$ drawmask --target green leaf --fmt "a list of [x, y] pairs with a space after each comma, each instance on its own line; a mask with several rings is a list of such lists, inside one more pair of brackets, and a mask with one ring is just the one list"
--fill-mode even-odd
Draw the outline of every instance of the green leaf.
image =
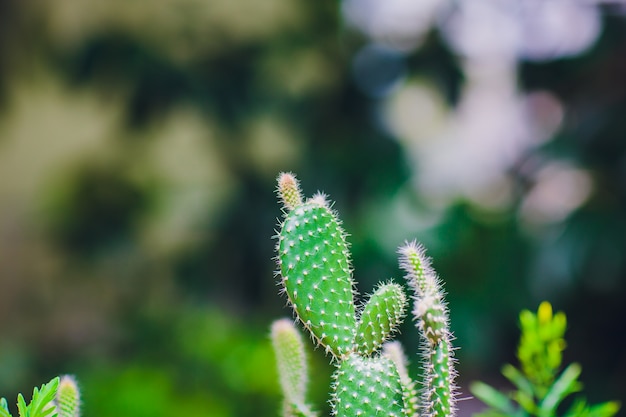
[[589, 412], [588, 405], [585, 399], [581, 398], [576, 398], [571, 406], [567, 411], [563, 417], [589, 417]]
[[516, 368], [509, 364], [503, 366], [501, 371], [504, 376], [515, 385], [518, 390], [531, 397], [534, 395], [534, 391], [532, 383]]
[[615, 401], [611, 401], [592, 406], [588, 405], [585, 399], [581, 398], [577, 398], [565, 414], [564, 417], [612, 417], [619, 411], [620, 403]]
[[30, 414], [27, 406], [24, 399], [23, 394], [19, 393], [17, 398], [17, 402], [19, 415], [21, 417], [30, 417]]
[[55, 377], [48, 383], [42, 385], [39, 391], [36, 387], [33, 392], [33, 396], [29, 406], [30, 412], [29, 417], [46, 417], [51, 414], [56, 410], [53, 407], [46, 409], [47, 405], [54, 400], [60, 380], [59, 377]]
[[532, 395], [529, 395], [521, 391], [518, 391], [513, 394], [513, 397], [528, 414], [535, 415], [538, 413], [538, 408], [536, 404], [535, 399]]
[[508, 397], [489, 385], [482, 382], [477, 381], [470, 384], [470, 390], [474, 396], [492, 408], [508, 416], [515, 414], [515, 408]]
[[615, 415], [619, 411], [621, 404], [617, 401], [610, 401], [589, 407], [589, 417], [611, 417]]
[[7, 400], [4, 398], [0, 398], [0, 417], [12, 417], [9, 411], [8, 406]]
[[579, 364], [573, 363], [567, 367], [552, 385], [546, 395], [541, 402], [539, 407], [541, 416], [549, 416], [553, 415], [556, 409], [563, 399], [569, 395], [580, 390], [582, 386], [577, 380], [581, 372], [581, 368]]

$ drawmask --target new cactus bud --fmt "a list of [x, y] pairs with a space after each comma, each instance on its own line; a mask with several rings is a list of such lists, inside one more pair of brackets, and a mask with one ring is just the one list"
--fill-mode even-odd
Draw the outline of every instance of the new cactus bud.
[[365, 358], [355, 354], [351, 354], [342, 361], [333, 376], [334, 381], [331, 405], [333, 415], [340, 417], [380, 417], [384, 416], [393, 417], [401, 417], [405, 415], [405, 411], [402, 388], [398, 372], [393, 362], [385, 356], [381, 356], [374, 358]]
[[[297, 199], [292, 198], [286, 193], [299, 194], [283, 184], [279, 189], [287, 211], [285, 218], [281, 226], [277, 248], [280, 271], [285, 291], [299, 319], [319, 343], [336, 357], [341, 357], [352, 349], [356, 321], [350, 256], [344, 232], [337, 217], [321, 194], [300, 204]], [[296, 184], [295, 179], [287, 181], [282, 174], [278, 179], [289, 184]]]
[[407, 243], [399, 249], [399, 256], [400, 266], [407, 274], [407, 278], [409, 285], [413, 288], [417, 295], [422, 296], [425, 294], [427, 286], [432, 285], [432, 281], [435, 279], [435, 274], [430, 264], [430, 259], [426, 256], [424, 247], [413, 241]]
[[277, 180], [278, 184], [278, 193], [286, 209], [291, 210], [302, 203], [302, 198], [299, 184], [295, 176], [291, 173], [280, 173]]
[[357, 328], [355, 338], [355, 346], [360, 354], [367, 356], [379, 348], [382, 344], [397, 328], [402, 321], [405, 315], [406, 297], [403, 290], [399, 285], [392, 283], [388, 283], [379, 286], [377, 290], [372, 295], [365, 306], [361, 315]]
[[77, 383], [73, 376], [65, 375], [61, 377], [57, 391], [55, 401], [58, 413], [58, 417], [79, 417], [80, 413], [80, 395]]
[[432, 345], [436, 344], [443, 339], [448, 331], [448, 322], [446, 310], [440, 296], [436, 293], [427, 292], [425, 296], [415, 301], [414, 315], [418, 322], [418, 326]]

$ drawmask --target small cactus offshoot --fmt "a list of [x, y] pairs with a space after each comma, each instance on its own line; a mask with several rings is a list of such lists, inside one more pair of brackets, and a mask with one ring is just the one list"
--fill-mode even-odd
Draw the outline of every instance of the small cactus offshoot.
[[[353, 277], [349, 247], [341, 222], [325, 196], [320, 193], [308, 199], [304, 198], [297, 179], [290, 173], [281, 173], [278, 178], [278, 194], [284, 210], [276, 247], [281, 287], [294, 311], [296, 318], [311, 335], [314, 341], [329, 354], [336, 367], [333, 377], [331, 396], [332, 413], [337, 416], [387, 417], [412, 417], [420, 414], [425, 417], [453, 417], [455, 396], [453, 360], [447, 308], [444, 302], [440, 283], [424, 255], [424, 250], [415, 243], [407, 243], [400, 250], [400, 265], [405, 271], [408, 284], [413, 290], [413, 314], [424, 343], [424, 351], [421, 358], [424, 371], [423, 392], [418, 394], [413, 380], [408, 374], [404, 354], [399, 342], [388, 342], [405, 317], [408, 301], [402, 286], [391, 281], [379, 285], [360, 309], [356, 307], [355, 299], [357, 294]], [[285, 398], [283, 416], [313, 416], [304, 402], [304, 390], [299, 385], [306, 380], [303, 350], [291, 324], [283, 319], [272, 325], [272, 336]]]

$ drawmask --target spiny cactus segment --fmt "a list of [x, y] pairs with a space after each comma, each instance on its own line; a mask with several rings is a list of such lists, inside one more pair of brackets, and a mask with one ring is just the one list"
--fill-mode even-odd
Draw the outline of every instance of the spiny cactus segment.
[[73, 376], [65, 375], [60, 378], [60, 380], [56, 395], [55, 403], [59, 417], [79, 417], [80, 413], [80, 395], [77, 383]]
[[427, 352], [429, 364], [426, 370], [424, 399], [426, 404], [429, 404], [428, 409], [424, 410], [424, 415], [428, 415], [434, 417], [440, 417], [451, 416], [455, 411], [455, 387], [454, 382], [455, 372], [453, 368], [453, 358], [451, 357], [450, 344], [448, 338], [444, 338], [431, 348]]
[[399, 285], [392, 283], [379, 285], [378, 288], [372, 295], [362, 311], [355, 336], [355, 344], [359, 353], [366, 356], [377, 350], [403, 320], [405, 315], [406, 297], [403, 290]]
[[278, 178], [278, 193], [286, 209], [291, 210], [298, 206], [302, 203], [302, 198], [299, 184], [295, 176], [290, 173], [281, 173]]
[[344, 232], [336, 215], [320, 195], [301, 203], [297, 180], [288, 174], [282, 174], [279, 178], [279, 192], [287, 210], [278, 239], [278, 261], [285, 291], [299, 319], [321, 345], [337, 358], [351, 351], [356, 321], [350, 255]]
[[277, 362], [281, 387], [285, 396], [284, 409], [284, 415], [308, 417], [317, 415], [310, 410], [305, 401], [308, 378], [307, 364], [304, 346], [301, 336], [290, 319], [282, 319], [274, 322], [271, 329], [271, 338]]
[[382, 356], [371, 358], [363, 357], [356, 354], [352, 354], [343, 360], [334, 374], [333, 392], [331, 401], [333, 415], [344, 416], [377, 416], [400, 417], [405, 416], [403, 393], [399, 375], [395, 365], [389, 358]]
[[436, 344], [448, 333], [448, 315], [446, 307], [443, 301], [443, 293], [440, 288], [439, 281], [434, 271], [430, 265], [430, 261], [425, 255], [425, 250], [414, 242], [410, 242], [400, 248], [400, 266], [406, 273], [407, 282], [414, 292], [414, 315], [422, 332], [432, 345]]
[[[392, 282], [379, 285], [362, 308], [357, 311], [349, 248], [339, 219], [322, 193], [304, 201], [298, 182], [293, 174], [283, 173], [278, 176], [278, 193], [284, 209], [284, 219], [281, 223], [276, 250], [282, 287], [298, 319], [311, 334], [315, 341], [331, 354], [337, 367], [333, 376], [332, 399], [333, 414], [340, 417], [379, 417], [383, 416], [414, 417], [420, 412], [425, 417], [452, 417], [454, 410], [454, 375], [448, 316], [440, 285], [421, 248], [414, 243], [405, 245], [400, 251], [400, 263], [414, 292], [414, 314], [424, 342], [423, 364], [424, 374], [422, 404], [418, 406], [418, 397], [415, 386], [406, 369], [406, 360], [399, 343], [384, 343], [398, 328], [405, 316], [407, 298], [401, 286]], [[291, 322], [279, 321], [272, 327], [272, 336], [277, 356], [285, 398], [283, 416], [309, 417], [310, 410], [304, 403], [301, 341], [290, 333], [295, 331]], [[281, 331], [291, 335], [280, 337]]]
[[408, 283], [414, 292], [414, 317], [424, 339], [423, 358], [425, 369], [423, 389], [423, 396], [422, 415], [432, 417], [444, 417], [453, 415], [455, 411], [455, 390], [454, 379], [456, 375], [454, 370], [451, 343], [452, 336], [449, 327], [448, 311], [443, 299], [443, 293], [440, 283], [425, 254], [425, 250], [414, 242], [405, 244], [399, 251], [401, 268], [405, 270]]

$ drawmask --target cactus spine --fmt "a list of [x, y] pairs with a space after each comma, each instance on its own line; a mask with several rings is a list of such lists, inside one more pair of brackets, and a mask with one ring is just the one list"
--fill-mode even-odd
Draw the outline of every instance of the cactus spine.
[[[400, 251], [400, 263], [414, 292], [414, 315], [424, 343], [423, 366], [425, 371], [424, 390], [420, 406], [414, 384], [406, 369], [406, 360], [398, 342], [385, 343], [398, 328], [405, 316], [407, 298], [401, 286], [392, 282], [379, 285], [360, 310], [355, 305], [356, 294], [348, 243], [340, 221], [323, 194], [304, 200], [296, 177], [290, 173], [281, 173], [278, 178], [278, 193], [285, 214], [277, 236], [277, 260], [282, 288], [297, 318], [309, 332], [316, 343], [324, 347], [336, 366], [332, 384], [331, 403], [333, 415], [341, 416], [381, 416], [414, 417], [420, 411], [426, 417], [452, 417], [454, 412], [454, 375], [450, 332], [448, 326], [448, 314], [438, 280], [430, 267], [422, 249], [415, 244], [406, 244]], [[304, 390], [300, 386], [305, 377], [302, 364], [303, 350], [290, 321], [280, 320], [272, 328], [272, 336], [285, 397], [284, 416], [310, 416], [309, 407], [304, 405]]]

